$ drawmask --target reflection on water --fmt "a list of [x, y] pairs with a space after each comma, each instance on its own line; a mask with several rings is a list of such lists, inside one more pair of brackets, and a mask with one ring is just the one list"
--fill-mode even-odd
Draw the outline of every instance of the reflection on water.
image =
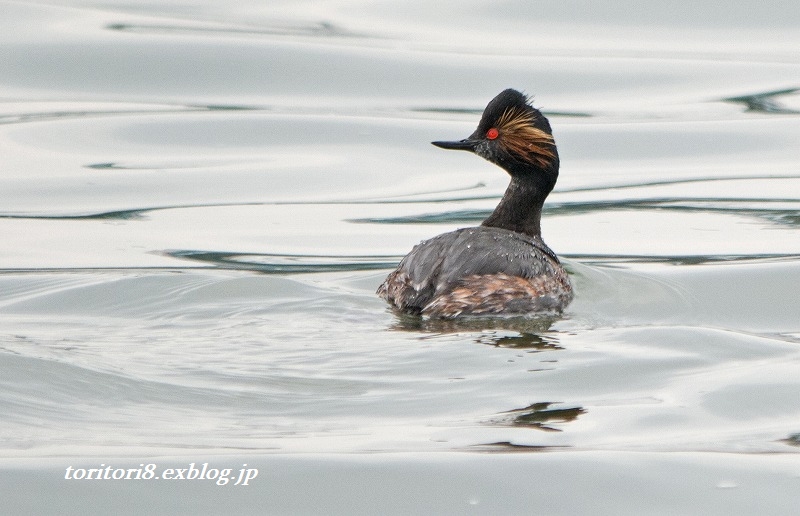
[[[558, 345], [558, 340], [554, 334], [530, 333], [525, 332], [512, 335], [502, 334], [484, 335], [478, 342], [499, 347], [518, 349], [535, 350], [541, 351], [546, 350], [558, 350], [563, 348]], [[542, 321], [542, 327], [541, 332], [545, 331], [549, 326], [545, 327], [546, 322]], [[550, 324], [554, 323], [557, 319], [552, 317]]]
[[551, 432], [560, 432], [564, 430], [554, 425], [572, 422], [587, 412], [581, 407], [557, 408], [550, 408], [557, 403], [549, 402], [539, 402], [523, 408], [509, 411], [502, 413], [502, 418], [492, 422], [493, 424], [510, 425], [529, 428]]
[[[547, 201], [543, 211], [545, 216], [586, 214], [611, 210], [639, 211], [668, 210], [703, 213], [726, 213], [749, 216], [762, 217], [782, 223], [784, 218], [796, 216], [800, 210], [800, 201], [788, 192], [785, 198], [744, 197], [740, 191], [732, 196], [702, 197], [683, 194], [679, 199], [673, 196], [659, 196], [658, 187], [689, 185], [696, 183], [712, 185], [721, 182], [732, 182], [740, 184], [747, 180], [760, 182], [772, 179], [778, 184], [785, 184], [789, 180], [799, 180], [799, 175], [783, 175], [779, 177], [760, 176], [681, 179], [600, 187], [578, 188], [559, 191], [564, 193], [594, 192], [599, 196], [616, 195], [630, 189], [646, 190], [647, 198], [626, 197], [617, 199], [582, 201]], [[434, 213], [416, 214], [400, 217], [352, 219], [354, 223], [400, 224], [431, 224], [454, 223], [461, 225], [480, 223], [492, 213], [491, 209], [481, 210], [444, 210]], [[462, 200], [474, 200], [493, 199], [499, 201], [499, 196], [473, 196]]]
[[744, 104], [748, 111], [770, 114], [799, 114], [800, 110], [789, 108], [782, 105], [780, 101], [780, 97], [800, 92], [800, 88], [789, 88], [780, 90], [733, 97], [722, 99], [725, 101]]
[[214, 252], [191, 250], [169, 250], [162, 253], [177, 258], [192, 260], [213, 265], [217, 268], [246, 270], [269, 274], [309, 273], [386, 269], [396, 265], [398, 260], [393, 257], [365, 256], [334, 256], [292, 255]]
[[470, 451], [480, 451], [490, 453], [517, 453], [555, 451], [568, 447], [558, 446], [548, 446], [521, 444], [508, 441], [501, 441], [485, 444], [473, 445], [470, 449]]
[[547, 315], [500, 317], [488, 317], [478, 316], [462, 317], [454, 319], [433, 319], [399, 312], [387, 307], [385, 311], [393, 313], [395, 320], [389, 329], [397, 331], [435, 333], [440, 334], [467, 332], [479, 332], [473, 342], [497, 347], [531, 349], [559, 349], [557, 336], [553, 335], [543, 335], [560, 317]]
[[787, 438], [781, 441], [791, 446], [800, 446], [800, 433], [796, 433], [791, 435]]
[[278, 26], [253, 28], [235, 27], [221, 27], [197, 25], [183, 25], [129, 24], [116, 23], [107, 25], [107, 29], [114, 31], [149, 34], [172, 34], [194, 36], [277, 36], [293, 38], [300, 37], [327, 38], [356, 38], [385, 39], [379, 35], [354, 32], [335, 25], [329, 22], [321, 22], [313, 25], [291, 26]]

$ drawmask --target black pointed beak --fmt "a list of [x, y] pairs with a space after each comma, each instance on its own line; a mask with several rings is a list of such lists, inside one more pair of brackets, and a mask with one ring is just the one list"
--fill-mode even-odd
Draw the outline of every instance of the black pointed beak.
[[445, 149], [459, 150], [474, 151], [478, 141], [470, 139], [465, 139], [458, 141], [435, 141], [431, 143], [438, 147]]

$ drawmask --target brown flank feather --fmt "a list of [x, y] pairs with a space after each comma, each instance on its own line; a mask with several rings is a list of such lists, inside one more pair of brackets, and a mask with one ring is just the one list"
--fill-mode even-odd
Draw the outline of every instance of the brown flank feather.
[[441, 318], [450, 318], [462, 315], [482, 315], [503, 313], [512, 302], [519, 302], [521, 307], [520, 313], [535, 311], [544, 311], [572, 298], [572, 288], [566, 275], [562, 268], [553, 276], [542, 275], [531, 278], [524, 278], [503, 273], [484, 275], [471, 275], [462, 279], [457, 287], [438, 296], [423, 309], [423, 314]]
[[555, 157], [553, 136], [533, 126], [533, 114], [516, 108], [508, 108], [497, 121], [497, 128], [500, 134], [499, 143], [512, 155], [521, 156], [527, 161], [542, 167], [548, 166]]

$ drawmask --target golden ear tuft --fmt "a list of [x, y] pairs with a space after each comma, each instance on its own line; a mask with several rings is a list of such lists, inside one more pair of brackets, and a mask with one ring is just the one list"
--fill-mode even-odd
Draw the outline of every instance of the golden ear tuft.
[[556, 156], [553, 136], [546, 132], [533, 126], [534, 116], [531, 112], [517, 108], [508, 108], [498, 120], [496, 125], [500, 134], [498, 141], [505, 150], [511, 154], [520, 157], [524, 160], [542, 167], [548, 166]]

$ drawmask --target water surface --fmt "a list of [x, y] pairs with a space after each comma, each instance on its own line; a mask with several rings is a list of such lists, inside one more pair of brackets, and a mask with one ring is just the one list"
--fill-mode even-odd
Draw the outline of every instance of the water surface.
[[[655, 6], [626, 2], [592, 9], [570, 1], [557, 10], [523, 3], [444, 2], [439, 4], [299, 3], [280, 8], [252, 1], [225, 7], [202, 1], [148, 4], [68, 1], [2, 3], [0, 77], [0, 231], [6, 243], [0, 257], [0, 467], [15, 507], [29, 507], [25, 494], [39, 490], [38, 512], [54, 512], [61, 499], [92, 491], [97, 507], [119, 509], [121, 488], [167, 508], [175, 496], [247, 512], [384, 512], [393, 499], [395, 511], [516, 513], [525, 505], [568, 514], [596, 504], [598, 493], [614, 493], [593, 513], [725, 512], [752, 505], [764, 513], [784, 514], [800, 494], [800, 304], [800, 62], [797, 51], [800, 9], [776, 2]], [[576, 299], [561, 319], [434, 322], [394, 315], [373, 292], [412, 245], [433, 235], [480, 222], [494, 208], [508, 181], [503, 171], [473, 156], [434, 149], [429, 141], [470, 135], [486, 102], [507, 86], [526, 90], [550, 118], [563, 162], [559, 181], [544, 210], [543, 238], [563, 259], [576, 287]], [[198, 484], [63, 481], [66, 466], [147, 462], [168, 465], [215, 460], [232, 468], [258, 463], [262, 476], [238, 498]], [[497, 485], [520, 486], [516, 474], [559, 479], [569, 504], [551, 504], [544, 489], [497, 491]], [[360, 505], [332, 477], [376, 494]], [[303, 476], [337, 499], [309, 497]], [[437, 494], [423, 471], [438, 471], [447, 478]], [[398, 502], [404, 488], [420, 494], [416, 506]]]

